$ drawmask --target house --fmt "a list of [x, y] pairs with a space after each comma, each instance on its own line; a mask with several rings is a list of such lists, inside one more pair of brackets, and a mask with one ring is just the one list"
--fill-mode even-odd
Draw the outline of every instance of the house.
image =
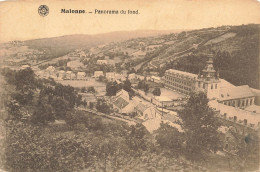
[[120, 96], [116, 98], [113, 102], [113, 107], [115, 110], [116, 108], [119, 113], [123, 113], [123, 109], [130, 103], [122, 97]]
[[76, 80], [77, 78], [76, 74], [72, 72], [71, 75], [71, 80]]
[[145, 77], [146, 81], [151, 81], [151, 77], [149, 76], [147, 76]]
[[134, 109], [136, 105], [134, 101], [129, 99], [129, 93], [122, 89], [118, 91], [114, 97], [112, 101], [113, 105], [113, 108], [117, 110], [119, 113], [124, 114], [129, 114], [134, 112]]
[[72, 78], [72, 71], [67, 71], [66, 74], [66, 79], [71, 80]]
[[100, 65], [104, 65], [108, 64], [107, 60], [97, 60], [97, 64]]
[[95, 78], [99, 78], [100, 76], [104, 76], [103, 71], [95, 71], [94, 74], [93, 78], [94, 77]]
[[122, 89], [118, 91], [117, 92], [115, 97], [121, 97], [126, 100], [129, 101], [130, 97], [129, 99], [129, 93], [123, 89]]
[[135, 111], [136, 113], [139, 117], [140, 118], [146, 120], [160, 117], [160, 113], [152, 106], [148, 106], [143, 104], [144, 103], [140, 103], [135, 107]]
[[243, 135], [241, 135], [237, 132], [236, 131], [234, 128], [230, 128], [224, 135], [223, 150], [232, 154], [236, 154], [239, 148], [240, 143], [241, 144], [245, 144], [244, 138]]
[[123, 75], [116, 73], [115, 74], [115, 80], [119, 80], [124, 81], [122, 80], [126, 78], [123, 77]]
[[146, 45], [145, 42], [139, 42], [139, 47], [144, 47]]
[[134, 73], [132, 73], [128, 75], [128, 79], [131, 81], [134, 81], [136, 78], [136, 74]]
[[107, 72], [106, 75], [107, 80], [110, 81], [115, 81], [116, 77], [115, 79], [115, 73], [113, 72]]
[[123, 70], [122, 69], [121, 74], [125, 79], [128, 75], [128, 71], [126, 70]]
[[77, 79], [80, 80], [85, 80], [86, 78], [86, 73], [84, 72], [78, 72], [77, 75]]
[[161, 78], [156, 76], [151, 76], [151, 81], [157, 83], [161, 83]]
[[62, 70], [58, 72], [58, 78], [60, 79], [64, 79], [66, 76], [66, 72]]
[[145, 78], [145, 76], [140, 75], [136, 75], [136, 78], [139, 80], [144, 80]]
[[242, 108], [245, 108], [254, 104], [255, 95], [253, 93], [248, 85], [244, 85], [242, 86], [228, 87], [220, 88], [220, 94], [218, 100], [221, 103], [225, 105]]
[[46, 72], [50, 75], [54, 74], [55, 72], [55, 67], [51, 66], [49, 66], [46, 70]]

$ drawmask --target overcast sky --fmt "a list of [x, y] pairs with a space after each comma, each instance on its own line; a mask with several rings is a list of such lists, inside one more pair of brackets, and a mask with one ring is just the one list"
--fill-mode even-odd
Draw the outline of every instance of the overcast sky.
[[[23, 40], [74, 34], [90, 34], [105, 33], [113, 31], [144, 30], [164, 30], [187, 29], [195, 29], [220, 26], [223, 25], [238, 25], [252, 23], [260, 23], [260, 3], [256, 0], [145, 0], [96, 0], [50, 1], [45, 0], [39, 1], [20, 1], [0, 2], [0, 42], [4, 42], [12, 40]], [[67, 9], [80, 9], [93, 12], [97, 9], [104, 10], [138, 10], [140, 15], [113, 15], [105, 14], [101, 15], [95, 14], [62, 14], [60, 10], [64, 8]], [[38, 14], [38, 7], [43, 4], [47, 5], [50, 11], [48, 16], [43, 17]]]

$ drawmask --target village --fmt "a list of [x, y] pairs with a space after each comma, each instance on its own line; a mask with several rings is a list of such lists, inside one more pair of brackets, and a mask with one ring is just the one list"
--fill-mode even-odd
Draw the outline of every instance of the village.
[[[80, 99], [80, 104], [75, 104], [73, 109], [79, 111], [113, 121], [124, 123], [129, 126], [135, 126], [140, 123], [151, 135], [156, 135], [156, 133], [162, 126], [162, 124], [166, 124], [177, 130], [181, 134], [185, 135], [185, 129], [180, 114], [187, 107], [190, 97], [193, 93], [204, 93], [208, 100], [208, 106], [213, 110], [221, 125], [217, 130], [221, 143], [222, 150], [217, 152], [217, 155], [222, 157], [233, 156], [237, 156], [237, 151], [241, 145], [246, 144], [248, 139], [252, 139], [252, 135], [258, 134], [260, 129], [260, 90], [251, 87], [250, 84], [240, 84], [237, 86], [224, 78], [223, 73], [215, 66], [217, 53], [212, 53], [212, 45], [207, 44], [211, 41], [215, 41], [217, 38], [205, 41], [190, 44], [177, 47], [179, 52], [170, 54], [175, 44], [178, 45], [180, 40], [185, 39], [189, 39], [189, 34], [185, 32], [177, 34], [163, 35], [155, 37], [140, 38], [127, 40], [122, 42], [113, 42], [87, 48], [80, 48], [60, 54], [56, 56], [52, 56], [51, 51], [47, 49], [31, 49], [22, 42], [14, 41], [8, 44], [8, 48], [2, 52], [7, 58], [1, 60], [5, 63], [1, 68], [9, 68], [15, 71], [32, 70], [37, 78], [48, 83], [50, 82], [72, 87], [76, 92]], [[187, 68], [178, 68], [178, 65], [186, 63], [182, 61], [187, 57], [192, 59], [192, 55], [195, 54], [202, 45], [208, 48], [204, 52], [199, 54], [198, 60], [192, 63], [199, 63], [201, 66], [200, 70], [190, 72]], [[215, 30], [222, 32], [221, 39], [225, 40], [236, 34], [224, 32], [230, 27], [222, 27]], [[57, 119], [53, 122], [50, 122], [49, 126], [67, 126], [66, 119]], [[193, 65], [188, 65], [189, 70]]]
[[[237, 139], [236, 134], [238, 134], [242, 137], [251, 133], [255, 133], [259, 131], [260, 124], [259, 99], [260, 91], [252, 88], [246, 85], [242, 86], [236, 86], [223, 79], [220, 78], [218, 71], [214, 71], [212, 55], [208, 55], [209, 60], [202, 71], [198, 75], [171, 69], [166, 71], [164, 76], [160, 77], [158, 72], [151, 71], [142, 75], [136, 72], [134, 68], [127, 70], [120, 66], [121, 71], [116, 68], [113, 59], [111, 63], [110, 57], [98, 54], [93, 57], [94, 49], [87, 53], [82, 50], [76, 50], [71, 56], [76, 60], [68, 61], [63, 66], [51, 65], [49, 66], [45, 65], [45, 69], [37, 67], [31, 67], [39, 78], [52, 79], [57, 82], [65, 85], [69, 85], [78, 89], [82, 98], [86, 102], [86, 106], [78, 107], [81, 109], [102, 114], [96, 107], [98, 100], [102, 99], [103, 103], [107, 104], [110, 110], [104, 110], [102, 115], [110, 115], [113, 119], [125, 121], [129, 124], [142, 123], [146, 128], [151, 133], [159, 128], [161, 123], [165, 122], [176, 128], [181, 132], [183, 132], [178, 115], [178, 111], [181, 110], [187, 101], [191, 92], [196, 92], [201, 91], [206, 93], [209, 100], [209, 106], [215, 110], [224, 125], [218, 131], [223, 134], [223, 144], [226, 151], [231, 152], [235, 150], [234, 139]], [[145, 42], [140, 42], [138, 45], [141, 53], [143, 48], [150, 52], [158, 46], [145, 46]], [[22, 65], [21, 69], [31, 68], [30, 65]], [[90, 65], [93, 70], [85, 70]], [[115, 49], [110, 50], [115, 52]], [[127, 55], [127, 52], [122, 53]], [[130, 88], [126, 89], [127, 85]]]

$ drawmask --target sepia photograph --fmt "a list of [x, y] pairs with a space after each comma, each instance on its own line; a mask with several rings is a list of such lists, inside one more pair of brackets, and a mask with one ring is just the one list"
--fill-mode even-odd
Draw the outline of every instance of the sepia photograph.
[[260, 165], [260, 50], [260, 0], [254, 0], [89, 0], [41, 0], [0, 1], [0, 172], [260, 172]]

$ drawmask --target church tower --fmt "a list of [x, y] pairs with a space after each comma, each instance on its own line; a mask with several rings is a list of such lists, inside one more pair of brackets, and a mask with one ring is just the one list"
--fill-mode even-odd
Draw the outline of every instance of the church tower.
[[219, 77], [219, 73], [215, 71], [214, 67], [213, 66], [213, 55], [211, 54], [209, 55], [209, 59], [206, 64], [206, 65], [202, 71], [198, 75], [198, 77], [196, 85], [196, 90], [198, 91], [202, 91], [206, 93], [208, 98], [211, 99], [218, 98], [219, 94], [219, 88], [220, 82]]

